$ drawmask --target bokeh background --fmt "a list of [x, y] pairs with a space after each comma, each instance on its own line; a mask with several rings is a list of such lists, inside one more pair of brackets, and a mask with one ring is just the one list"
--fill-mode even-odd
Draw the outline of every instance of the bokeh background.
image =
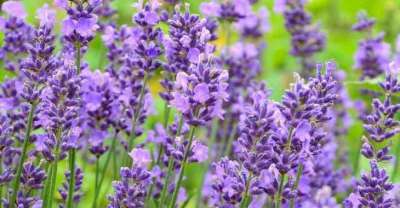
[[[358, 42], [364, 35], [351, 31], [351, 26], [356, 20], [358, 11], [364, 10], [371, 16], [375, 18], [377, 23], [373, 33], [385, 32], [385, 41], [392, 45], [392, 51], [396, 51], [395, 44], [397, 35], [400, 31], [400, 0], [309, 0], [307, 10], [312, 14], [314, 23], [319, 23], [322, 29], [327, 34], [327, 44], [325, 50], [314, 57], [319, 63], [331, 60], [336, 62], [340, 69], [346, 72], [346, 80], [344, 84], [352, 99], [370, 101], [358, 93], [360, 88], [376, 86], [376, 80], [359, 82], [359, 71], [353, 68], [353, 55], [356, 50]], [[293, 79], [292, 73], [300, 70], [300, 66], [295, 58], [289, 55], [290, 45], [290, 37], [284, 27], [283, 17], [279, 14], [273, 12], [274, 0], [258, 0], [257, 7], [267, 7], [269, 11], [270, 30], [264, 38], [267, 46], [262, 58], [263, 68], [261, 79], [265, 80], [272, 93], [271, 99], [280, 100], [283, 92]], [[355, 165], [362, 133], [362, 124], [356, 120], [357, 114], [353, 109], [351, 113], [354, 119], [352, 126], [348, 134], [344, 139], [345, 143], [341, 148], [348, 150], [351, 166]], [[107, 63], [105, 59], [106, 50], [101, 41], [100, 37], [96, 37], [91, 43], [89, 51], [85, 58], [88, 62], [92, 69], [102, 70]], [[114, 0], [113, 5], [118, 11], [116, 21], [120, 24], [131, 24], [131, 18], [135, 10], [131, 5], [137, 0]], [[84, 193], [83, 201], [79, 204], [81, 208], [90, 206], [93, 193], [91, 193], [94, 176], [94, 170], [90, 167], [84, 167], [85, 176], [83, 189]], [[37, 23], [35, 16], [36, 9], [46, 3], [53, 6], [52, 0], [22, 0], [29, 14], [28, 21], [34, 24]], [[190, 177], [194, 177], [186, 185], [190, 191], [195, 191], [196, 184], [201, 177], [196, 174], [198, 166], [194, 165], [189, 168]], [[106, 195], [112, 190], [111, 185], [105, 185], [99, 198], [103, 208], [107, 202]], [[187, 0], [191, 5], [191, 11], [198, 14], [198, 6], [203, 0]], [[152, 92], [156, 94], [159, 89], [158, 79], [154, 79], [151, 83]], [[160, 117], [156, 114], [148, 120], [147, 127], [150, 128]], [[0, 81], [13, 75], [0, 68]], [[220, 31], [220, 38], [215, 43], [220, 46], [225, 42], [224, 31]], [[162, 101], [156, 97], [156, 109], [161, 109]], [[360, 162], [361, 171], [368, 166], [364, 160]], [[56, 14], [61, 21], [64, 13], [61, 11]], [[60, 173], [58, 181], [60, 184], [63, 177]], [[396, 146], [400, 146], [399, 139], [394, 142]], [[108, 180], [106, 184], [112, 184]]]

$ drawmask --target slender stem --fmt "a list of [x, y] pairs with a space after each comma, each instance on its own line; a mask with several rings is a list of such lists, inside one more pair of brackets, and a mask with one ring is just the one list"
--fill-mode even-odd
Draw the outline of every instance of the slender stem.
[[236, 134], [236, 126], [235, 124], [231, 127], [233, 127], [228, 140], [227, 145], [226, 147], [223, 155], [225, 156], [229, 156], [231, 152], [234, 138]]
[[360, 142], [357, 148], [357, 152], [355, 161], [354, 165], [353, 170], [355, 176], [358, 176], [359, 170], [360, 157], [361, 153], [360, 154], [363, 142], [360, 140]]
[[[172, 175], [173, 171], [174, 164], [174, 160], [172, 156], [170, 156], [168, 162], [168, 168], [166, 177], [164, 183], [163, 188], [161, 194], [160, 200], [160, 204], [164, 204], [166, 197], [167, 188], [169, 183], [169, 181]], [[181, 132], [181, 131], [183, 124], [183, 116], [181, 116], [179, 123], [178, 129], [175, 136], [179, 135]]]
[[73, 148], [69, 150], [69, 162], [70, 174], [69, 187], [67, 201], [67, 208], [72, 208], [73, 206], [73, 198], [75, 186], [75, 156], [76, 152], [75, 148]]
[[181, 167], [180, 169], [177, 183], [173, 193], [171, 202], [169, 206], [171, 208], [173, 208], [175, 205], [181, 184], [184, 175], [185, 167], [186, 169], [186, 164], [189, 154], [192, 144], [196, 128], [197, 127], [191, 127], [190, 135], [188, 144], [185, 150], [184, 157], [182, 161]]
[[47, 199], [46, 206], [51, 207], [52, 207], [52, 201], [54, 196], [55, 186], [56, 182], [58, 165], [60, 146], [60, 142], [59, 142], [61, 135], [61, 128], [58, 128], [57, 131], [57, 141], [55, 153], [55, 160], [53, 161], [52, 168], [50, 186], [49, 192], [44, 194], [49, 195], [45, 198]]
[[47, 173], [48, 178], [47, 178], [45, 186], [42, 192], [42, 193], [43, 208], [46, 208], [48, 204], [49, 190], [51, 186], [53, 174], [53, 164], [50, 164], [48, 168]]
[[[139, 100], [138, 104], [134, 110], [131, 127], [131, 133], [130, 138], [128, 144], [128, 153], [132, 148], [133, 144], [136, 137], [136, 127], [139, 115], [140, 115], [141, 108], [143, 104], [145, 92], [146, 85], [148, 81], [149, 77], [147, 73], [145, 73], [144, 78], [143, 85], [140, 92], [139, 96]], [[127, 164], [129, 160], [129, 155], [127, 154], [125, 154], [125, 158], [123, 164], [123, 165], [127, 165]]]
[[164, 183], [163, 188], [161, 194], [160, 200], [160, 204], [164, 204], [166, 198], [166, 194], [169, 181], [169, 180], [171, 177], [172, 176], [174, 160], [172, 159], [171, 158], [168, 162], [168, 168], [166, 177]]
[[246, 182], [246, 186], [244, 196], [242, 201], [240, 205], [240, 208], [244, 208], [248, 207], [249, 199], [249, 193], [248, 195], [251, 180], [252, 176], [251, 174], [250, 174], [247, 181]]
[[[295, 182], [292, 188], [292, 191], [296, 190], [298, 187], [300, 180], [303, 170], [304, 167], [303, 164], [299, 164], [296, 176]], [[295, 197], [294, 197], [290, 199], [290, 208], [294, 208]]]
[[280, 208], [281, 206], [281, 197], [283, 189], [283, 187], [285, 179], [285, 174], [281, 174], [280, 183], [279, 182], [279, 187], [277, 195], [275, 205], [276, 203], [275, 207], [277, 208]]
[[99, 162], [100, 158], [97, 158], [96, 162], [96, 166], [95, 169], [96, 167], [95, 182], [95, 193], [94, 198], [92, 203], [92, 207], [95, 208], [97, 207], [97, 196], [99, 192], [99, 173], [100, 167]]
[[200, 183], [197, 199], [196, 203], [196, 207], [200, 207], [202, 192], [206, 176], [207, 173], [209, 169], [210, 164], [212, 160], [212, 152], [213, 152], [211, 148], [213, 148], [214, 145], [216, 140], [217, 131], [219, 127], [219, 119], [215, 119], [213, 122], [212, 130], [211, 133], [211, 137], [210, 141], [208, 145], [209, 149], [208, 153], [208, 157], [203, 167], [203, 172]]
[[[168, 124], [169, 117], [170, 111], [171, 110], [170, 107], [169, 107], [167, 102], [165, 102], [164, 107], [164, 120], [163, 125], [164, 129], [166, 129]], [[161, 161], [161, 158], [163, 150], [163, 146], [161, 145], [160, 144], [159, 151], [157, 157], [157, 159], [155, 165], [159, 165]]]
[[100, 168], [100, 165], [96, 163], [96, 181], [97, 187], [96, 185], [94, 200], [92, 205], [93, 207], [97, 207], [97, 200], [99, 195], [101, 191], [102, 185], [111, 159], [111, 156], [115, 154], [116, 142], [117, 140], [116, 135], [115, 135], [112, 142], [110, 151], [108, 152], [106, 160], [103, 168], [101, 173], [101, 177], [99, 178], [98, 178], [100, 174], [99, 172]]
[[27, 125], [26, 129], [25, 136], [23, 143], [22, 151], [20, 156], [14, 181], [12, 191], [13, 189], [13, 192], [11, 197], [9, 203], [10, 208], [15, 208], [16, 202], [17, 194], [19, 190], [21, 176], [24, 162], [25, 162], [27, 152], [30, 138], [32, 129], [34, 112], [36, 108], [36, 103], [32, 103], [30, 111], [28, 117]]
[[395, 162], [392, 172], [391, 177], [391, 181], [395, 181], [395, 179], [396, 179], [399, 167], [400, 160], [399, 156], [400, 158], [400, 144], [398, 141], [395, 149]]

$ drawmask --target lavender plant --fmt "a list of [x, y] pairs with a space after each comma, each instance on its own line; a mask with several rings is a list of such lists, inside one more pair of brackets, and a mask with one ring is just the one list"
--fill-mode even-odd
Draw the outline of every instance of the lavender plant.
[[[197, 9], [184, 1], [138, 1], [125, 9], [130, 11], [128, 22], [117, 6], [119, 1], [105, 0], [54, 0], [38, 7], [35, 19], [23, 7], [25, 1], [9, 0], [2, 2], [0, 64], [7, 73], [0, 76], [0, 207], [16, 208], [88, 207], [133, 208], [178, 207], [261, 208], [358, 207], [395, 207], [399, 205], [398, 160], [393, 160], [398, 143], [399, 123], [397, 114], [400, 108], [398, 101], [398, 52], [391, 54], [389, 45], [383, 41], [384, 35], [371, 36], [375, 21], [360, 13], [358, 22], [351, 29], [365, 34], [365, 39], [360, 41], [355, 57], [355, 68], [361, 71], [361, 81], [351, 82], [353, 75], [347, 75], [330, 60], [324, 66], [315, 54], [323, 51], [327, 39], [320, 29], [325, 25], [313, 25], [304, 0], [283, 0], [275, 2], [275, 11], [284, 15], [284, 23], [279, 26], [290, 32], [291, 46], [290, 54], [300, 59], [300, 75], [295, 73], [293, 80], [282, 73], [279, 81], [275, 81], [275, 63], [265, 57], [280, 57], [279, 50], [269, 56], [263, 56], [277, 43], [266, 44], [265, 40], [271, 38], [267, 33], [272, 29], [268, 18], [278, 14], [272, 13], [257, 0], [201, 1]], [[354, 93], [346, 92], [354, 85], [374, 85], [378, 80], [382, 93], [375, 93], [371, 108], [364, 111], [356, 118], [352, 110], [359, 105], [353, 101]], [[348, 138], [357, 136], [357, 126], [361, 121], [364, 128], [361, 151], [354, 150]], [[359, 168], [366, 171], [359, 177], [349, 164], [359, 155], [363, 156]], [[266, 84], [261, 80], [265, 74], [271, 82]], [[288, 88], [278, 97], [280, 88]], [[396, 62], [387, 66], [391, 58]], [[193, 13], [198, 9], [202, 14]]]

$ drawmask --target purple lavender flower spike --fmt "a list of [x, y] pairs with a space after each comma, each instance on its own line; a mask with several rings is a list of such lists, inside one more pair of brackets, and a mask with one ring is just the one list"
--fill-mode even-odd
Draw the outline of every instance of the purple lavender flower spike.
[[251, 13], [247, 15], [236, 23], [235, 22], [235, 26], [238, 30], [241, 36], [247, 38], [254, 38], [256, 39], [262, 37], [265, 33], [269, 31], [270, 27], [270, 25], [268, 21], [268, 18], [269, 14], [267, 8], [263, 7], [262, 6], [257, 13]]
[[244, 17], [251, 12], [251, 5], [250, 1], [246, 0], [230, 0], [222, 2], [212, 1], [200, 4], [200, 9], [202, 13], [209, 17], [217, 17], [223, 20], [231, 22], [235, 22]]
[[212, 176], [211, 182], [212, 186], [212, 190], [210, 202], [210, 205], [221, 208], [232, 208], [237, 206], [241, 201], [243, 197], [242, 195], [245, 190], [245, 181], [246, 173], [242, 171], [238, 162], [230, 160], [227, 158], [222, 158], [219, 162], [212, 165]]
[[121, 177], [120, 181], [114, 181], [113, 185], [115, 192], [114, 196], [109, 196], [109, 203], [108, 208], [112, 208], [127, 207], [131, 208], [140, 207], [144, 207], [144, 201], [146, 197], [147, 192], [147, 188], [148, 188], [151, 182], [151, 174], [146, 168], [134, 165], [132, 168], [122, 167], [120, 171], [120, 175]]
[[[86, 67], [84, 63], [80, 63], [81, 55], [85, 53], [87, 49], [89, 43], [94, 37], [96, 32], [99, 28], [98, 22], [98, 18], [94, 11], [100, 4], [100, 1], [86, 1], [64, 0], [55, 0], [56, 5], [60, 7], [66, 11], [68, 15], [62, 22], [62, 29], [61, 29], [63, 37], [62, 38], [63, 46], [62, 55], [65, 60], [72, 59], [68, 62], [72, 62], [74, 66], [75, 65], [80, 64], [77, 68], [78, 73], [80, 73], [81, 69]], [[79, 58], [79, 63], [75, 63], [77, 58]]]
[[81, 97], [84, 104], [83, 116], [82, 114], [84, 125], [86, 126], [84, 135], [88, 140], [90, 146], [89, 149], [98, 159], [107, 149], [103, 145], [105, 140], [110, 136], [108, 132], [111, 127], [115, 127], [118, 121], [116, 119], [120, 112], [118, 98], [120, 92], [109, 73], [103, 73], [99, 71], [92, 72], [88, 71], [84, 71], [81, 75], [83, 77], [82, 82]]
[[302, 65], [302, 75], [309, 76], [312, 68], [314, 66], [312, 58], [314, 54], [323, 50], [325, 46], [325, 35], [319, 29], [319, 25], [311, 25], [311, 16], [305, 11], [305, 7], [306, 1], [302, 0], [277, 0], [276, 5], [279, 11], [282, 11], [285, 19], [285, 26], [288, 31], [292, 37], [291, 43], [292, 45], [291, 54], [296, 57], [299, 57]]
[[389, 63], [390, 59], [390, 45], [384, 42], [383, 38], [385, 33], [381, 33], [374, 37], [370, 35], [372, 32], [372, 28], [374, 25], [375, 21], [367, 18], [366, 13], [360, 12], [358, 16], [358, 22], [353, 26], [353, 30], [359, 32], [363, 32], [367, 31], [368, 33], [365, 39], [359, 41], [357, 51], [354, 57], [355, 63], [354, 67], [362, 71], [361, 79], [370, 78], [374, 78], [383, 73], [387, 67]]
[[[47, 160], [52, 161], [57, 157], [64, 158], [65, 156], [65, 151], [71, 148], [77, 148], [78, 144], [76, 138], [80, 136], [80, 128], [76, 126], [78, 122], [78, 116], [80, 105], [79, 92], [80, 94], [80, 79], [77, 75], [74, 69], [60, 68], [48, 79], [48, 86], [43, 91], [41, 96], [42, 102], [38, 107], [40, 112], [40, 119], [38, 121], [46, 133], [40, 139], [39, 137], [36, 143], [37, 151], [41, 152]], [[58, 147], [61, 147], [61, 154], [59, 155], [53, 151]]]
[[385, 146], [378, 147], [374, 144], [382, 143], [388, 140], [399, 133], [399, 121], [395, 119], [395, 115], [397, 114], [400, 109], [400, 104], [394, 104], [392, 100], [392, 96], [400, 91], [400, 86], [397, 79], [398, 71], [397, 73], [394, 68], [395, 66], [393, 63], [390, 67], [390, 70], [387, 70], [385, 80], [379, 84], [382, 89], [385, 93], [385, 98], [383, 102], [378, 99], [374, 99], [372, 103], [372, 112], [368, 115], [362, 117], [364, 124], [364, 128], [367, 134], [363, 140], [364, 143], [362, 147], [361, 152], [366, 158], [375, 160], [379, 162], [381, 161], [390, 160], [391, 156], [389, 154], [389, 148], [388, 144], [383, 145]]
[[255, 176], [258, 176], [262, 170], [268, 169], [271, 163], [270, 158], [270, 145], [268, 142], [272, 133], [275, 129], [274, 117], [276, 116], [275, 110], [276, 110], [272, 103], [267, 100], [269, 91], [255, 90], [250, 94], [250, 101], [244, 112], [240, 117], [239, 128], [239, 136], [237, 141], [234, 145], [235, 150], [234, 151], [237, 158], [247, 170]]
[[[73, 195], [73, 199], [74, 203], [78, 203], [80, 200], [83, 194], [81, 190], [83, 181], [83, 173], [81, 169], [76, 167], [74, 177], [75, 175], [75, 181]], [[70, 177], [71, 173], [68, 171], [66, 172], [65, 173], [65, 181], [62, 185], [58, 190], [61, 196], [61, 202], [60, 207], [62, 208], [66, 207], [66, 203], [68, 196], [69, 185]]]
[[21, 61], [25, 58], [28, 51], [26, 44], [32, 40], [33, 30], [25, 21], [26, 13], [23, 6], [21, 2], [15, 1], [7, 1], [2, 4], [2, 10], [7, 14], [8, 18], [2, 20], [2, 25], [1, 29], [5, 36], [4, 39], [4, 43], [0, 50], [0, 58], [4, 63], [5, 69], [14, 72], [19, 72]]
[[[165, 90], [165, 91], [160, 94], [162, 98], [168, 102], [174, 98], [171, 94], [173, 87], [173, 80], [178, 72], [189, 72], [191, 64], [199, 61], [199, 55], [204, 53], [209, 54], [214, 53], [215, 47], [209, 42], [215, 38], [207, 26], [209, 26], [208, 21], [197, 16], [189, 13], [189, 9], [186, 7], [184, 12], [180, 12], [178, 8], [167, 22], [170, 27], [169, 35], [164, 38], [164, 44], [167, 63], [162, 66], [165, 68], [165, 79], [161, 80], [161, 84]], [[215, 29], [213, 26], [210, 29]]]
[[46, 177], [45, 171], [38, 167], [36, 167], [31, 163], [29, 162], [24, 165], [22, 172], [21, 179], [21, 188], [17, 195], [16, 204], [19, 207], [29, 207], [40, 206], [42, 201], [39, 197], [32, 194], [33, 189], [34, 190], [39, 190], [43, 188], [43, 184]]
[[199, 58], [199, 62], [190, 66], [190, 73], [180, 72], [177, 74], [172, 93], [173, 98], [170, 103], [174, 107], [181, 112], [191, 125], [204, 125], [215, 117], [222, 118], [224, 112], [220, 105], [228, 99], [227, 88], [228, 75], [227, 71], [217, 68], [213, 65], [212, 60], [207, 60], [207, 56], [205, 54], [201, 54]]
[[359, 12], [357, 16], [358, 22], [353, 25], [352, 28], [355, 31], [361, 32], [366, 31], [370, 31], [373, 27], [375, 24], [375, 19], [369, 18], [368, 17], [366, 13], [362, 11], [363, 12]]
[[380, 169], [375, 161], [371, 161], [370, 164], [371, 170], [369, 174], [362, 174], [361, 180], [358, 184], [355, 192], [349, 198], [345, 200], [344, 204], [346, 208], [369, 207], [393, 207], [393, 199], [388, 197], [387, 193], [393, 189], [393, 185], [389, 182], [389, 178], [386, 173], [385, 169]]

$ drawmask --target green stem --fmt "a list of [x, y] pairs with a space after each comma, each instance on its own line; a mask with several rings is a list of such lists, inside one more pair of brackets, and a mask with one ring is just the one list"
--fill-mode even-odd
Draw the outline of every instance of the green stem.
[[251, 180], [252, 176], [251, 174], [250, 174], [248, 179], [246, 183], [246, 186], [244, 196], [242, 201], [240, 205], [240, 208], [244, 208], [248, 207], [249, 201], [249, 193], [248, 195]]
[[75, 186], [75, 157], [76, 151], [73, 147], [70, 151], [69, 149], [69, 162], [70, 174], [69, 187], [67, 201], [67, 208], [72, 208], [73, 206], [73, 198]]
[[[163, 188], [161, 192], [160, 203], [161, 204], [163, 205], [165, 201], [166, 197], [167, 187], [168, 189], [169, 179], [171, 178], [173, 171], [174, 160], [171, 155], [168, 161], [168, 168], [166, 177], [164, 183]], [[179, 135], [181, 132], [181, 131], [183, 124], [183, 116], [181, 116], [179, 123], [178, 129], [175, 136]]]
[[111, 156], [115, 154], [116, 142], [117, 140], [116, 135], [117, 137], [116, 133], [115, 135], [112, 142], [110, 151], [108, 152], [107, 156], [103, 169], [101, 173], [101, 176], [99, 180], [97, 180], [99, 176], [98, 173], [100, 169], [99, 163], [98, 165], [96, 162], [96, 182], [97, 186], [95, 190], [95, 194], [93, 203], [92, 207], [97, 207], [97, 200], [101, 190], [103, 182], [105, 178], [106, 173], [108, 169], [109, 164], [111, 159]]
[[275, 204], [275, 208], [280, 208], [281, 206], [281, 200], [283, 188], [284, 183], [285, 179], [285, 174], [281, 174], [281, 175], [278, 191]]
[[94, 198], [92, 203], [92, 207], [95, 208], [97, 207], [97, 198], [99, 191], [99, 174], [100, 170], [99, 172], [100, 167], [99, 162], [100, 158], [97, 158], [96, 162], [96, 166], [95, 169], [96, 167], [95, 182], [95, 193]]
[[208, 157], [205, 164], [204, 165], [203, 172], [200, 183], [197, 199], [196, 203], [196, 207], [200, 207], [202, 192], [206, 176], [207, 173], [209, 169], [210, 164], [212, 160], [212, 154], [210, 153], [214, 152], [210, 149], [214, 146], [216, 139], [217, 131], [219, 127], [219, 119], [215, 119], [213, 123], [213, 125], [211, 133], [211, 138], [209, 143], [208, 146], [210, 148], [208, 152]]
[[361, 152], [360, 154], [363, 142], [360, 139], [360, 142], [357, 148], [358, 148], [357, 151], [357, 152], [354, 165], [353, 170], [355, 176], [358, 176], [359, 172], [359, 166], [360, 160], [361, 156], [360, 158]]
[[235, 124], [231, 127], [233, 127], [228, 140], [227, 145], [226, 147], [223, 155], [225, 156], [229, 156], [231, 152], [234, 138], [236, 134], [236, 126]]
[[160, 204], [164, 204], [166, 198], [166, 194], [168, 186], [169, 180], [171, 177], [172, 176], [174, 160], [173, 159], [169, 159], [168, 164], [168, 168], [166, 177], [164, 183], [163, 188], [161, 194], [160, 200]]
[[395, 179], [396, 179], [399, 167], [398, 168], [400, 161], [399, 162], [400, 158], [400, 144], [398, 141], [396, 146], [395, 153], [395, 162], [392, 172], [391, 177], [391, 181], [395, 181]]
[[189, 141], [186, 149], [185, 150], [184, 157], [182, 161], [181, 167], [180, 169], [177, 183], [173, 193], [171, 202], [169, 206], [171, 208], [175, 207], [175, 205], [181, 184], [184, 175], [185, 167], [186, 169], [186, 164], [189, 154], [192, 144], [196, 128], [197, 127], [192, 127], [190, 133]]
[[[303, 164], [299, 164], [296, 176], [295, 182], [293, 188], [292, 186], [292, 191], [296, 190], [298, 187], [300, 180], [303, 170]], [[295, 197], [293, 197], [290, 201], [290, 208], [294, 208]]]
[[55, 160], [53, 161], [52, 168], [50, 186], [49, 192], [44, 194], [49, 195], [45, 198], [47, 199], [46, 206], [51, 207], [52, 207], [52, 202], [54, 195], [56, 180], [57, 176], [58, 160], [59, 160], [60, 142], [59, 142], [61, 135], [61, 129], [58, 129], [57, 132], [57, 141], [55, 153]]
[[16, 202], [17, 194], [19, 190], [21, 176], [24, 162], [25, 162], [27, 152], [30, 138], [32, 129], [33, 120], [34, 112], [36, 108], [36, 104], [34, 103], [33, 103], [30, 110], [28, 117], [27, 125], [24, 139], [23, 144], [21, 155], [19, 159], [19, 160], [12, 189], [13, 191], [12, 195], [9, 201], [9, 204], [10, 208], [15, 208]]
[[[132, 149], [134, 141], [136, 137], [136, 130], [137, 120], [140, 114], [141, 109], [144, 101], [145, 89], [149, 78], [147, 72], [144, 76], [143, 86], [142, 87], [139, 96], [139, 100], [138, 104], [134, 110], [134, 113], [131, 126], [131, 133], [130, 138], [128, 144], [128, 148], [127, 152], [128, 152]], [[125, 154], [124, 165], [127, 165], [129, 161], [129, 155], [127, 154]]]
[[49, 190], [51, 186], [53, 174], [53, 164], [50, 164], [48, 168], [47, 173], [48, 178], [47, 178], [45, 186], [42, 193], [43, 208], [45, 208], [47, 207], [49, 192]]

